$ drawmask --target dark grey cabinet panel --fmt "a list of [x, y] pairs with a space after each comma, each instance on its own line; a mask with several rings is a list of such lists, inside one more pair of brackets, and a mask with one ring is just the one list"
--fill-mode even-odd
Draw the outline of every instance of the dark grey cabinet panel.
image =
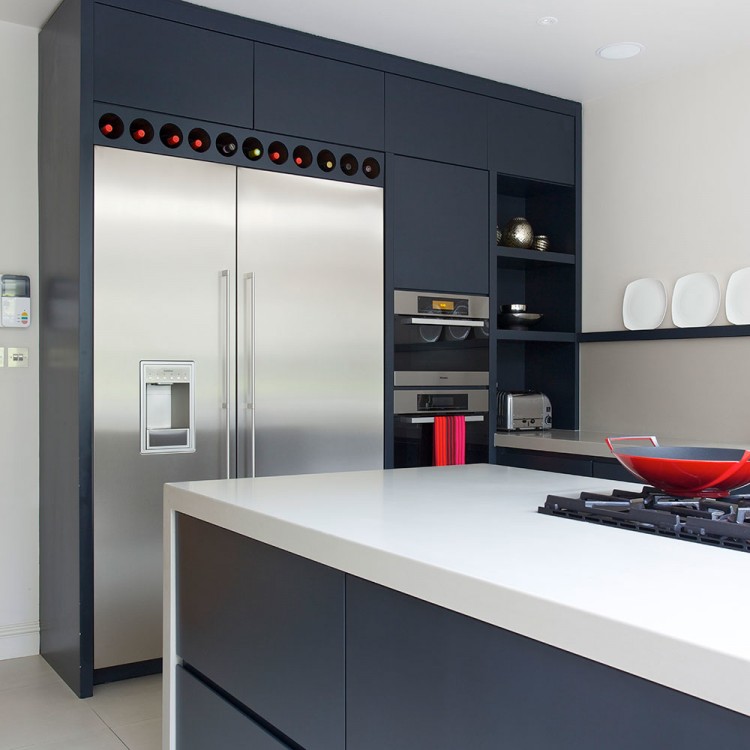
[[496, 448], [496, 460], [498, 465], [509, 466], [517, 468], [528, 469], [592, 477], [592, 461], [590, 457], [578, 456], [546, 452], [529, 451], [510, 448]]
[[246, 127], [253, 126], [253, 42], [240, 38], [102, 5], [95, 5], [94, 62], [94, 96], [97, 100]]
[[252, 748], [252, 750], [289, 750], [289, 746], [281, 742], [267, 732], [251, 719], [246, 716], [197, 678], [178, 666], [176, 670], [177, 714], [176, 720], [177, 736], [176, 750], [236, 750], [240, 748]]
[[184, 661], [288, 737], [309, 750], [344, 750], [344, 573], [181, 514], [177, 523], [177, 563], [178, 653]]
[[487, 98], [475, 94], [434, 84], [389, 74], [386, 78], [386, 150], [401, 154], [485, 169], [487, 165]]
[[746, 747], [750, 721], [748, 717], [536, 641], [356, 578], [347, 577], [347, 750], [455, 750], [460, 747], [475, 750], [585, 750], [678, 747], [685, 750], [719, 747], [736, 750]]
[[493, 99], [489, 105], [489, 163], [490, 169], [509, 175], [568, 184], [575, 183], [575, 120], [572, 116]]
[[374, 149], [383, 150], [384, 138], [383, 114], [384, 90], [384, 73], [370, 69], [281, 48], [260, 44], [256, 48], [255, 73], [255, 127], [258, 129]]
[[390, 195], [394, 274], [395, 288], [488, 294], [489, 272], [488, 172], [404, 157], [392, 156], [387, 162], [386, 185]]

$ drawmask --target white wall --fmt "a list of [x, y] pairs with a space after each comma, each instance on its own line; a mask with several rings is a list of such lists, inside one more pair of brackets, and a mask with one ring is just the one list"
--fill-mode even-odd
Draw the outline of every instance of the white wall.
[[38, 567], [38, 324], [34, 314], [38, 309], [37, 110], [37, 30], [0, 21], [0, 143], [3, 147], [0, 162], [0, 273], [28, 274], [32, 280], [32, 325], [28, 330], [0, 328], [0, 347], [25, 347], [30, 350], [29, 369], [0, 368], [0, 540], [0, 659], [39, 653]]
[[[746, 93], [750, 72], [750, 51], [727, 56], [705, 66], [584, 104], [583, 155], [583, 331], [622, 330], [622, 299], [626, 283], [643, 276], [662, 279], [670, 295], [677, 277], [694, 272], [713, 272], [724, 290], [730, 272], [750, 265], [750, 96]], [[750, 366], [750, 337], [729, 340], [694, 340], [583, 345], [581, 359], [581, 427], [614, 432], [644, 432], [716, 442], [750, 442], [750, 403], [744, 386]], [[723, 307], [714, 325], [727, 325]], [[663, 327], [674, 327], [669, 312]]]

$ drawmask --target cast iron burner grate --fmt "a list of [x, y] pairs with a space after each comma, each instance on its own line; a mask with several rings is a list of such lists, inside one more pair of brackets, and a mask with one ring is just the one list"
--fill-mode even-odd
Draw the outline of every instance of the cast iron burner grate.
[[540, 513], [621, 528], [743, 551], [750, 552], [750, 495], [731, 496], [725, 499], [681, 498], [671, 496], [653, 487], [644, 486], [641, 492], [614, 490], [610, 495], [584, 492], [578, 497], [549, 495], [544, 505], [537, 508]]

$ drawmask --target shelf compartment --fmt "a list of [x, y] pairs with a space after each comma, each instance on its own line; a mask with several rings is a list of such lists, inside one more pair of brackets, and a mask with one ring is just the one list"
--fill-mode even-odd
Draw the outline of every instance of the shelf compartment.
[[[497, 342], [497, 383], [499, 391], [516, 391], [531, 390], [543, 392], [549, 397], [552, 407], [552, 424], [557, 429], [578, 429], [578, 346], [575, 340], [575, 334], [562, 334], [546, 333], [553, 336], [566, 336], [567, 340], [534, 338], [499, 338]], [[497, 334], [514, 334], [527, 335], [527, 332], [513, 331], [502, 331]], [[543, 336], [546, 332], [533, 332]]]
[[545, 235], [549, 238], [550, 250], [540, 254], [554, 253], [560, 255], [570, 255], [573, 259], [576, 253], [575, 220], [576, 215], [575, 206], [576, 195], [574, 186], [521, 178], [497, 174], [497, 199], [496, 216], [497, 226], [502, 230], [508, 221], [515, 217], [523, 217], [527, 219], [537, 235]]
[[750, 336], [750, 325], [729, 325], [725, 326], [713, 326], [689, 328], [667, 328], [663, 329], [607, 331], [583, 333], [578, 334], [578, 340], [582, 343], [628, 341], [666, 340], [687, 339], [737, 337]]

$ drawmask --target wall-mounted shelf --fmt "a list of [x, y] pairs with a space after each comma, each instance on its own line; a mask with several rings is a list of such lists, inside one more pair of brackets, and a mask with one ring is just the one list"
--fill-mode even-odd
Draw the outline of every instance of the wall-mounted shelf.
[[499, 329], [497, 332], [497, 341], [504, 341], [552, 342], [576, 343], [576, 334], [572, 332], [544, 331], [536, 330], [515, 330]]
[[750, 325], [727, 325], [690, 328], [667, 328], [663, 329], [592, 332], [578, 334], [579, 343], [628, 341], [666, 340], [735, 337], [750, 336]]
[[497, 257], [501, 264], [505, 266], [519, 264], [557, 264], [575, 265], [575, 257], [573, 254], [526, 249], [503, 246], [497, 246], [496, 251]]

